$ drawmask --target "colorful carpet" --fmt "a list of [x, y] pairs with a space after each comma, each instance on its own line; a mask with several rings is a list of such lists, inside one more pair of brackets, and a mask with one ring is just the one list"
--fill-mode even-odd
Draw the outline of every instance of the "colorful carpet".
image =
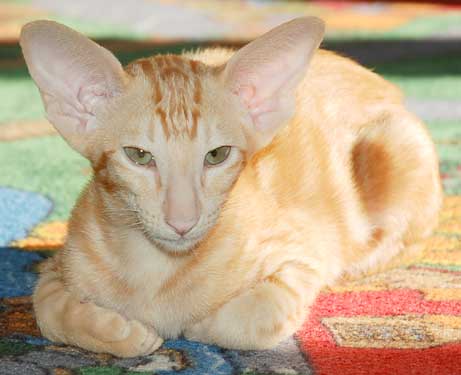
[[[461, 42], [461, 7], [425, 4], [317, 2], [220, 1], [134, 0], [129, 2], [102, 0], [63, 1], [41, 0], [0, 1], [0, 374], [55, 374], [110, 375], [127, 374], [242, 375], [309, 374], [452, 375], [461, 374]], [[328, 31], [325, 46], [354, 57], [400, 86], [408, 97], [408, 106], [425, 120], [435, 141], [440, 158], [441, 175], [446, 196], [439, 227], [429, 242], [424, 253], [411, 259], [402, 259], [393, 267], [357, 280], [345, 282], [320, 294], [302, 329], [294, 336], [273, 350], [257, 352], [232, 351], [182, 340], [167, 341], [161, 349], [152, 355], [134, 359], [121, 359], [54, 344], [42, 338], [33, 318], [30, 296], [37, 277], [36, 270], [39, 263], [61, 247], [66, 234], [66, 222], [71, 208], [91, 172], [87, 162], [68, 148], [44, 119], [39, 96], [25, 69], [17, 43], [21, 25], [35, 18], [49, 18], [61, 21], [96, 38], [115, 52], [123, 62], [142, 56], [165, 51], [173, 52], [219, 41], [229, 44], [239, 44], [256, 36], [278, 23], [302, 14], [318, 15], [327, 21]]]

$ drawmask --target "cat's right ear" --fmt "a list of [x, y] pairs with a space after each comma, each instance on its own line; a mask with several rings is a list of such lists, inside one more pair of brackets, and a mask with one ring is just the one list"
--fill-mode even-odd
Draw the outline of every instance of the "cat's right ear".
[[90, 153], [88, 141], [97, 126], [96, 112], [108, 99], [117, 95], [122, 91], [127, 79], [120, 62], [109, 51], [77, 32], [61, 24], [51, 21], [42, 20], [26, 24], [21, 30], [20, 43], [30, 74], [38, 87], [46, 110], [48, 119], [72, 147], [83, 155], [89, 157]]

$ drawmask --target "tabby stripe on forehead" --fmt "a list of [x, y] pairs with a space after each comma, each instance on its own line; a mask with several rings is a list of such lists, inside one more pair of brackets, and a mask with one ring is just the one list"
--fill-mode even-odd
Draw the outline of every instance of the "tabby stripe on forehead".
[[195, 80], [194, 89], [194, 95], [193, 99], [196, 104], [200, 104], [202, 96], [202, 90], [200, 81], [198, 78]]
[[173, 75], [177, 75], [182, 76], [185, 81], [188, 80], [188, 76], [185, 72], [178, 68], [173, 66], [172, 66], [164, 68], [161, 72], [162, 76], [167, 77]]
[[193, 122], [192, 127], [190, 132], [190, 136], [193, 140], [196, 137], [197, 131], [198, 120], [200, 116], [200, 111], [196, 108], [194, 108], [192, 112], [192, 116]]
[[165, 135], [166, 139], [169, 139], [170, 135], [170, 133], [168, 127], [166, 118], [166, 114], [164, 110], [160, 108], [156, 108], [156, 112], [160, 117], [160, 121]]
[[155, 80], [154, 83], [155, 89], [155, 93], [154, 100], [155, 104], [159, 104], [162, 99], [163, 98], [160, 86], [158, 80]]
[[142, 60], [141, 63], [141, 67], [145, 76], [149, 78], [151, 78], [154, 76], [154, 72], [153, 67], [150, 61], [148, 60]]
[[162, 99], [162, 95], [159, 83], [157, 79], [155, 79], [154, 70], [152, 64], [149, 60], [143, 60], [141, 63], [141, 67], [145, 76], [150, 79], [153, 80], [154, 87], [153, 100], [155, 104], [158, 104]]
[[193, 73], [196, 74], [198, 71], [198, 61], [194, 60], [190, 60], [190, 66]]
[[166, 60], [168, 63], [168, 67], [176, 71], [177, 72], [182, 72], [178, 74], [182, 74], [185, 78], [189, 78], [187, 73], [188, 69], [188, 64], [186, 65], [184, 60], [180, 57], [176, 55], [169, 55], [167, 59]]
[[159, 69], [162, 69], [165, 65], [165, 63], [164, 56], [157, 56], [155, 59], [156, 62]]

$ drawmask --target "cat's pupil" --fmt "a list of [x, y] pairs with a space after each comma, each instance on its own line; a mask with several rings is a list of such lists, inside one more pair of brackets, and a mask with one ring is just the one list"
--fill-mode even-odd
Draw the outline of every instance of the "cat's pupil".
[[138, 155], [139, 158], [143, 158], [145, 153], [145, 151], [140, 149], [137, 151]]
[[216, 149], [211, 151], [211, 156], [214, 158], [217, 156], [218, 152]]

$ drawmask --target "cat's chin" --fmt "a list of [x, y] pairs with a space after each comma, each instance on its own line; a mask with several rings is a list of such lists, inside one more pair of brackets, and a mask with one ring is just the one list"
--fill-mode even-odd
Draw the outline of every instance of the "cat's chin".
[[185, 254], [191, 252], [200, 244], [201, 238], [195, 238], [187, 239], [189, 238], [169, 239], [161, 238], [153, 236], [148, 236], [150, 241], [158, 248], [163, 251], [173, 254]]

